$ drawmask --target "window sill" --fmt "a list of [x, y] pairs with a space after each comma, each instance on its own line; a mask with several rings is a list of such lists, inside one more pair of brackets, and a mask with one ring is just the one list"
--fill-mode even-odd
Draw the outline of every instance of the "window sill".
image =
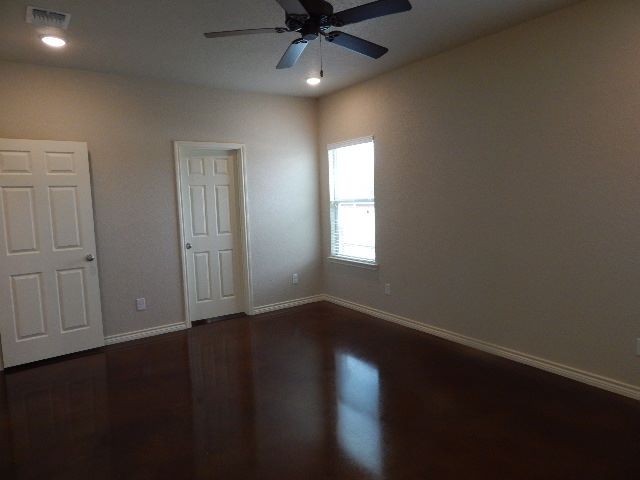
[[372, 270], [377, 270], [379, 266], [377, 263], [373, 263], [361, 261], [339, 257], [330, 256], [326, 258], [330, 262], [335, 263], [361, 268]]

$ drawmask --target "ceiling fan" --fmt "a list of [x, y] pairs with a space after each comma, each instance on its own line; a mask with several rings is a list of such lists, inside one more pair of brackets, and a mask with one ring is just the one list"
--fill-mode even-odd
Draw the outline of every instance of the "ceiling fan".
[[208, 38], [213, 38], [254, 34], [295, 32], [302, 35], [292, 42], [277, 65], [278, 69], [290, 68], [295, 65], [309, 43], [321, 36], [329, 42], [333, 43], [375, 59], [379, 58], [388, 52], [387, 48], [341, 31], [326, 31], [334, 27], [340, 27], [379, 17], [411, 10], [412, 6], [408, 0], [380, 0], [334, 13], [333, 7], [329, 2], [322, 0], [276, 0], [285, 11], [285, 27], [264, 28], [215, 32], [210, 32], [203, 34]]

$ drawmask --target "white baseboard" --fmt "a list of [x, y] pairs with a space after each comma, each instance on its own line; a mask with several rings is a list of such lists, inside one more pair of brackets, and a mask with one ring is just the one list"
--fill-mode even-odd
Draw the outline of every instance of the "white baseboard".
[[613, 379], [588, 372], [494, 344], [469, 337], [437, 327], [428, 325], [420, 322], [332, 296], [325, 295], [324, 300], [378, 318], [414, 329], [495, 355], [549, 372], [621, 395], [635, 399], [640, 401], [640, 388], [633, 385], [627, 384]]
[[[252, 310], [254, 315], [275, 311], [316, 302], [325, 301], [338, 305], [381, 319], [429, 334], [539, 369], [640, 401], [640, 387], [635, 386], [593, 373], [587, 372], [565, 365], [494, 344], [473, 338], [387, 312], [329, 295], [320, 294], [312, 296], [257, 307]], [[177, 323], [169, 325], [109, 336], [105, 338], [105, 344], [109, 345], [186, 329], [186, 323]], [[2, 367], [0, 362], [0, 371]]]
[[323, 301], [327, 300], [327, 296], [323, 294], [319, 294], [321, 295], [316, 295], [302, 298], [285, 301], [253, 308], [253, 315], [256, 315], [302, 305], [312, 303]]
[[177, 323], [158, 327], [154, 327], [131, 332], [113, 335], [105, 337], [105, 344], [109, 345], [144, 338], [176, 331], [183, 330], [187, 328], [186, 324], [181, 322], [182, 323]]
[[[167, 333], [182, 330], [188, 328], [186, 324], [182, 322], [163, 326], [151, 328], [120, 334], [113, 335], [105, 337], [105, 344], [109, 345]], [[290, 300], [258, 307], [252, 308], [252, 315], [256, 315], [269, 312], [293, 307], [310, 303], [323, 301], [327, 299], [326, 295], [321, 294], [313, 296]]]

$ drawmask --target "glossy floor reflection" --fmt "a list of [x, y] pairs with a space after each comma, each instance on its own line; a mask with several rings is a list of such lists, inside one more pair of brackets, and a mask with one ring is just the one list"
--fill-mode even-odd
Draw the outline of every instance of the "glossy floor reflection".
[[108, 347], [102, 351], [0, 374], [0, 479], [418, 479], [640, 479], [640, 410], [639, 403], [327, 304], [315, 304], [256, 317], [235, 319], [140, 341]]

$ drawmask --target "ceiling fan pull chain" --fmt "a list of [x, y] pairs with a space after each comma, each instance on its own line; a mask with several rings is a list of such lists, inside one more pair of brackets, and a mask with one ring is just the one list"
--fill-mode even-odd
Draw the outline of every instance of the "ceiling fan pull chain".
[[319, 39], [320, 41], [320, 59], [321, 65], [320, 74], [320, 78], [322, 79], [324, 75], [323, 66], [323, 54], [322, 43], [323, 39], [321, 35]]

